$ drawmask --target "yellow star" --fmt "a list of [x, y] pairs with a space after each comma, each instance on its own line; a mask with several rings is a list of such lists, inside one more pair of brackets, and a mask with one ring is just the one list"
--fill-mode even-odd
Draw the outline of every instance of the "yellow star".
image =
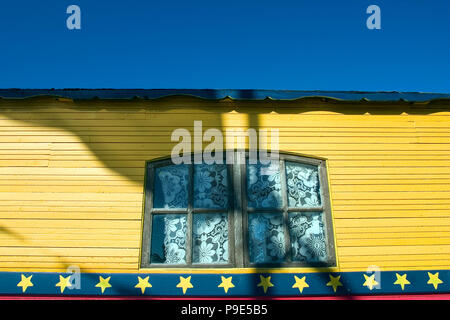
[[234, 284], [230, 281], [232, 281], [232, 277], [225, 278], [224, 276], [221, 276], [221, 280], [222, 282], [217, 286], [224, 288], [225, 293], [227, 293], [229, 289], [235, 287]]
[[71, 279], [71, 275], [65, 278], [63, 276], [59, 275], [59, 277], [60, 281], [54, 286], [59, 287], [60, 287], [61, 293], [63, 293], [66, 287], [71, 287], [72, 285], [70, 281]]
[[193, 286], [190, 281], [191, 277], [192, 276], [185, 278], [181, 276], [180, 277], [180, 282], [178, 283], [176, 287], [181, 288], [182, 288], [183, 292], [183, 294], [185, 294], [188, 288], [193, 288]]
[[269, 287], [273, 287], [274, 285], [270, 282], [271, 276], [269, 276], [266, 278], [260, 275], [260, 283], [256, 285], [258, 286], [256, 287], [263, 287], [264, 293], [266, 293]]
[[436, 274], [431, 274], [429, 271], [428, 273], [429, 279], [427, 283], [428, 284], [433, 284], [433, 285], [436, 291], [438, 287], [438, 285], [443, 283], [443, 281], [439, 279], [439, 272], [436, 272]]
[[403, 292], [405, 284], [410, 284], [410, 282], [406, 279], [407, 275], [408, 274], [401, 275], [397, 273], [396, 274], [397, 280], [393, 283], [396, 284], [397, 284], [401, 286]]
[[306, 278], [306, 276], [305, 276], [302, 278], [301, 279], [296, 276], [294, 276], [295, 280], [295, 282], [292, 288], [298, 288], [300, 292], [301, 294], [303, 290], [303, 289], [309, 287], [305, 280]]
[[146, 288], [149, 288], [153, 286], [148, 282], [149, 278], [149, 276], [143, 279], [139, 276], [138, 277], [138, 284], [134, 287], [136, 288], [140, 288], [143, 295], [145, 292]]
[[99, 282], [96, 286], [96, 287], [100, 287], [103, 295], [106, 288], [112, 287], [109, 283], [111, 276], [105, 279], [103, 277], [99, 276]]
[[18, 287], [22, 287], [23, 292], [25, 292], [27, 288], [33, 286], [33, 283], [31, 281], [32, 275], [28, 276], [30, 277], [25, 277], [22, 273], [21, 275], [21, 280], [17, 285]]
[[336, 292], [338, 287], [341, 286], [343, 286], [341, 282], [339, 281], [341, 276], [333, 277], [330, 273], [329, 275], [330, 281], [325, 285], [328, 286], [332, 286], [334, 291], [335, 292]]
[[364, 275], [365, 281], [363, 285], [363, 286], [367, 286], [370, 290], [372, 290], [374, 286], [378, 285], [378, 283], [379, 282], [375, 281], [375, 274], [374, 274], [369, 277], [365, 274]]

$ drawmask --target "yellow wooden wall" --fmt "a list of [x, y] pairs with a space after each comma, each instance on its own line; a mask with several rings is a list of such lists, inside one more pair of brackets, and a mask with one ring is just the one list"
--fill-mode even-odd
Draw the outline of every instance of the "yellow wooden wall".
[[449, 269], [450, 263], [450, 115], [448, 102], [415, 104], [399, 103], [388, 104], [327, 102], [316, 99], [303, 100], [295, 102], [267, 101], [262, 102], [208, 101], [192, 98], [172, 98], [149, 101], [138, 100], [124, 101], [75, 101], [51, 98], [0, 100], [0, 271], [62, 271], [71, 265], [76, 265], [86, 272], [138, 272], [141, 240], [144, 169], [145, 160], [168, 155], [175, 144], [169, 140], [174, 128], [192, 128], [194, 120], [202, 120], [204, 128], [280, 128], [280, 150], [327, 158], [328, 162], [335, 230], [340, 271], [363, 271], [370, 265], [378, 265], [382, 270], [419, 269]]

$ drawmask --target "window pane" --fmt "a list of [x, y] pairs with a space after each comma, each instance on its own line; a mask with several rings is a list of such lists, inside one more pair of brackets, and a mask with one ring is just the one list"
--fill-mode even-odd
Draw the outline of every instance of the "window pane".
[[187, 231], [186, 222], [187, 222], [186, 215], [170, 214], [164, 214], [162, 215], [153, 215], [152, 227], [151, 250], [151, 262], [154, 263], [177, 264], [182, 264], [186, 263], [186, 235]]
[[155, 173], [154, 200], [154, 208], [187, 208], [188, 204], [188, 190], [189, 172], [188, 165], [173, 165], [156, 168]]
[[295, 261], [318, 262], [327, 262], [326, 245], [321, 211], [316, 213], [311, 213], [307, 214], [303, 213], [289, 213], [289, 228], [292, 253], [292, 260]]
[[247, 195], [248, 207], [259, 208], [281, 208], [282, 206], [281, 186], [280, 179], [280, 167], [278, 162], [271, 162], [265, 165], [261, 164], [247, 164]]
[[228, 208], [228, 193], [227, 170], [226, 165], [222, 164], [210, 165], [203, 164], [199, 165], [194, 165], [194, 208]]
[[250, 263], [283, 262], [285, 255], [285, 243], [282, 213], [253, 213], [248, 215], [249, 229], [249, 247]]
[[286, 162], [286, 171], [288, 195], [288, 199], [289, 207], [316, 207], [321, 205], [318, 167], [295, 162]]
[[194, 214], [193, 219], [193, 263], [228, 263], [228, 215], [225, 213], [207, 213], [205, 214]]

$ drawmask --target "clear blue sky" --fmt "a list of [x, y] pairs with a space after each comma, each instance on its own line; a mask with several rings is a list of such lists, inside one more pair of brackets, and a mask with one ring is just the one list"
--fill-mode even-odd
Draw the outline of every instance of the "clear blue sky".
[[[338, 90], [383, 90], [435, 92], [450, 93], [450, 0], [297, 0], [293, 1], [213, 0], [203, 1], [153, 0], [94, 0], [28, 0], [2, 0], [0, 6], [0, 88], [210, 88], [259, 89]], [[81, 9], [81, 30], [67, 30], [66, 25], [66, 7], [76, 3]], [[373, 3], [381, 8], [381, 30], [369, 30], [366, 26], [366, 8]]]

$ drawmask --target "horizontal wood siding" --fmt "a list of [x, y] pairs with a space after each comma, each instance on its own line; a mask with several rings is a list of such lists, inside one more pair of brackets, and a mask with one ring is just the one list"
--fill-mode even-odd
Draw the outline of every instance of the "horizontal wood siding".
[[218, 102], [184, 98], [150, 101], [108, 101], [74, 102], [43, 98], [37, 99], [0, 101], [0, 271], [62, 271], [71, 265], [76, 265], [86, 272], [135, 272], [139, 270], [143, 206], [144, 172], [145, 161], [169, 155], [175, 143], [169, 140], [174, 128], [186, 128], [192, 131], [194, 121], [201, 120], [204, 128], [278, 128], [280, 133], [280, 150], [327, 158], [339, 267], [341, 271], [364, 271], [370, 265], [378, 265], [382, 270], [419, 269], [450, 269], [450, 113], [438, 104], [405, 105], [329, 104], [320, 101], [283, 103], [274, 102], [254, 103], [223, 101]]

